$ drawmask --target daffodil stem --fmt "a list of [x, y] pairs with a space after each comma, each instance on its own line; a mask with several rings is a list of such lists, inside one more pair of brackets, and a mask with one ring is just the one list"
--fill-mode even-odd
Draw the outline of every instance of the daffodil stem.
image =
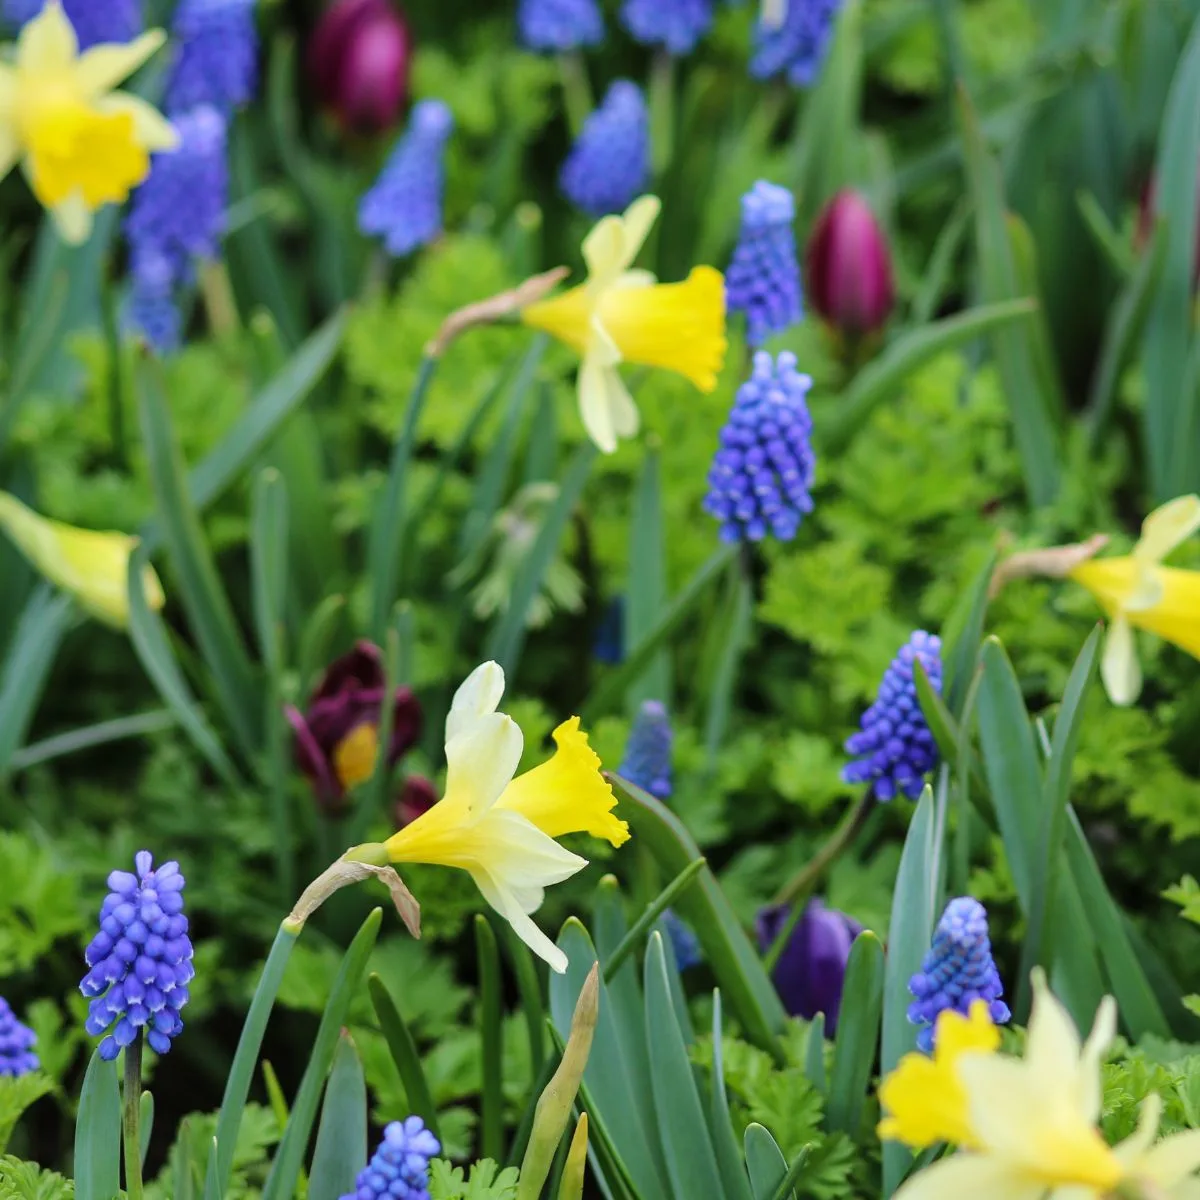
[[674, 93], [675, 77], [673, 56], [665, 50], [660, 50], [656, 53], [651, 69], [650, 85], [651, 161], [653, 178], [658, 181], [671, 163], [673, 155], [674, 127]]
[[106, 386], [110, 432], [113, 454], [118, 465], [124, 467], [127, 461], [126, 440], [123, 405], [123, 393], [122, 348], [117, 313], [117, 306], [113, 282], [106, 272], [101, 300], [101, 312], [104, 334], [109, 357]]
[[584, 62], [580, 54], [574, 52], [559, 54], [558, 61], [565, 107], [569, 128], [573, 139], [579, 135], [587, 118], [593, 110], [593, 97]]
[[200, 289], [211, 330], [220, 337], [236, 333], [240, 325], [236, 302], [227, 270], [222, 261], [213, 260], [201, 264], [199, 271]]
[[125, 1048], [124, 1055], [123, 1138], [126, 1192], [129, 1200], [142, 1200], [143, 1190], [140, 1138], [141, 1068], [144, 1031], [139, 1029], [133, 1041]]

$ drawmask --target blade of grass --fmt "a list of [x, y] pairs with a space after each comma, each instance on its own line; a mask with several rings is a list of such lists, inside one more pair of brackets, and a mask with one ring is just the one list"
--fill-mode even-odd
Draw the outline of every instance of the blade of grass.
[[480, 1105], [480, 1154], [499, 1162], [503, 1152], [502, 1037], [502, 1007], [499, 956], [495, 935], [485, 915], [475, 914], [475, 931], [480, 1000], [481, 1064], [482, 1079]]
[[409, 1030], [379, 975], [373, 973], [368, 979], [368, 990], [381, 1029], [403, 1085], [409, 1111], [422, 1118], [427, 1127], [440, 1139], [437, 1114], [416, 1046]]

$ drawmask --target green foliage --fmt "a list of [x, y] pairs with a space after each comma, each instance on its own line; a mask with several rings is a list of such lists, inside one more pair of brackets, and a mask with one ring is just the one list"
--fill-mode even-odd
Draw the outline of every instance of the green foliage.
[[56, 850], [20, 833], [0, 832], [0, 877], [5, 878], [5, 904], [0, 907], [0, 972], [7, 976], [27, 970], [46, 954], [57, 939], [76, 935], [84, 928], [79, 895], [72, 876], [64, 874], [61, 858]]
[[[207, 1114], [193, 1113], [182, 1122], [161, 1173], [146, 1185], [146, 1193], [150, 1200], [172, 1200], [183, 1192], [189, 1179], [192, 1195], [203, 1195], [208, 1161], [217, 1125], [216, 1112]], [[244, 1110], [233, 1157], [231, 1181], [224, 1195], [237, 1200], [258, 1195], [270, 1169], [270, 1152], [280, 1139], [279, 1125], [270, 1107], [250, 1103]]]
[[5, 1155], [0, 1160], [0, 1200], [70, 1200], [74, 1195], [74, 1183], [56, 1172], [45, 1170], [32, 1163]]
[[0, 1076], [0, 1155], [6, 1149], [16, 1124], [28, 1109], [38, 1100], [53, 1090], [53, 1081], [43, 1072], [35, 1071], [19, 1077]]
[[516, 1167], [499, 1168], [490, 1158], [471, 1164], [468, 1176], [461, 1167], [453, 1166], [444, 1159], [438, 1158], [430, 1161], [429, 1188], [430, 1200], [515, 1200], [520, 1173]]

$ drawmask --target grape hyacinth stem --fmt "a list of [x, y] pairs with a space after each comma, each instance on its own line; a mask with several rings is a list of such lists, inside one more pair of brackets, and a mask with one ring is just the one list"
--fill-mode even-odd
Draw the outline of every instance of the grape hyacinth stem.
[[652, 176], [656, 181], [660, 180], [672, 160], [674, 135], [674, 95], [675, 81], [674, 58], [668, 51], [661, 49], [656, 52], [652, 63], [649, 87], [650, 124], [651, 136], [651, 162]]
[[125, 1189], [129, 1200], [143, 1200], [143, 1186], [140, 1140], [141, 1070], [144, 1031], [139, 1029], [134, 1039], [124, 1050], [123, 1138], [125, 1171]]
[[585, 63], [581, 54], [574, 50], [557, 55], [565, 109], [572, 140], [578, 137], [594, 107], [594, 101]]

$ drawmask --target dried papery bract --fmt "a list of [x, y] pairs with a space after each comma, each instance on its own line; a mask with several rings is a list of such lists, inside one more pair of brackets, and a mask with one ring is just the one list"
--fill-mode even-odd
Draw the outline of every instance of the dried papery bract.
[[569, 268], [560, 266], [527, 279], [516, 287], [486, 299], [463, 307], [450, 314], [443, 322], [437, 334], [425, 347], [427, 357], [439, 358], [455, 339], [470, 328], [499, 321], [542, 299], [569, 274]]
[[352, 849], [335, 862], [306, 888], [284, 923], [289, 930], [300, 931], [311, 915], [336, 892], [343, 888], [375, 877], [387, 886], [399, 916], [414, 938], [420, 938], [420, 905], [394, 869], [387, 862], [386, 849], [380, 844], [366, 844]]
[[993, 598], [1012, 580], [1029, 576], [1043, 576], [1053, 578], [1066, 578], [1073, 569], [1092, 558], [1108, 544], [1108, 535], [1098, 533], [1083, 542], [1052, 547], [1015, 552], [999, 563], [994, 571], [989, 589], [989, 597]]

